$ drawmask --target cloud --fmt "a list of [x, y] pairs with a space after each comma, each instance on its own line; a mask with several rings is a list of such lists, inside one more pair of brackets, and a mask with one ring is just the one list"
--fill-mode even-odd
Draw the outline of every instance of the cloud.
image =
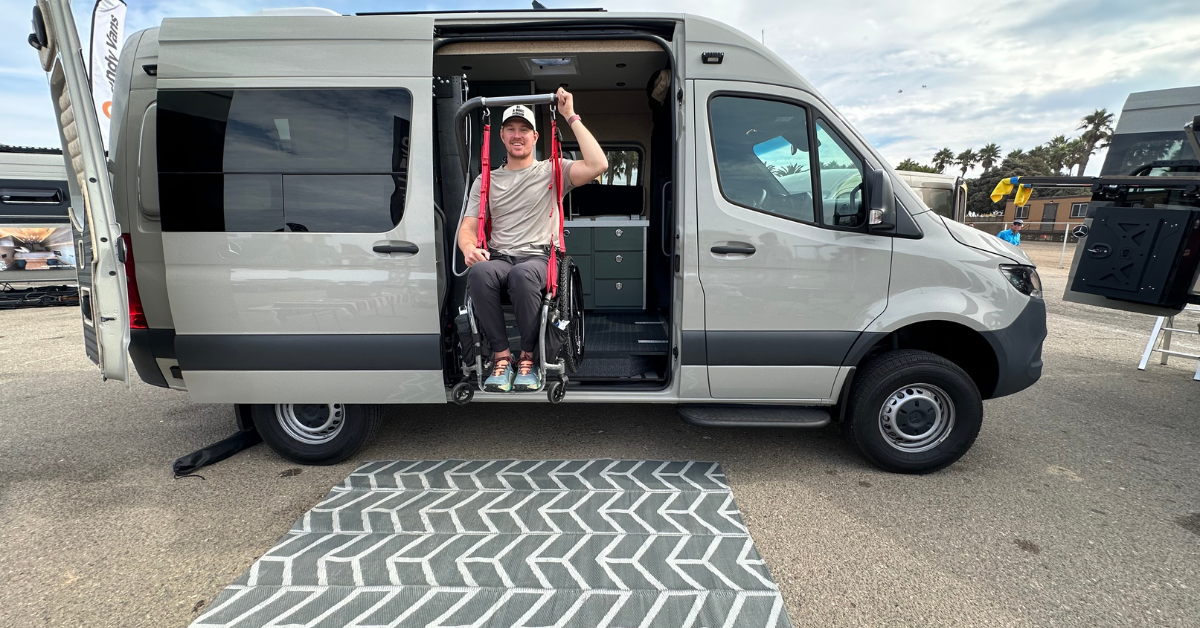
[[[1073, 135], [1081, 117], [1097, 107], [1119, 112], [1129, 92], [1197, 84], [1200, 73], [1200, 17], [1193, 0], [1069, 0], [1054, 2], [1014, 0], [968, 5], [960, 0], [863, 0], [854, 4], [807, 0], [763, 3], [722, 0], [666, 0], [651, 7], [655, 12], [688, 12], [714, 18], [759, 39], [807, 78], [894, 164], [909, 157], [926, 163], [944, 145], [957, 152], [995, 141], [1005, 151], [1030, 148], [1058, 134]], [[53, 145], [57, 140], [52, 118], [49, 109], [44, 78], [37, 82], [20, 70], [37, 67], [35, 54], [23, 42], [28, 30], [29, 1], [0, 0], [0, 10], [8, 17], [0, 27], [0, 109], [11, 113], [0, 121], [0, 142], [22, 141]], [[166, 16], [247, 14], [268, 6], [296, 6], [296, 0], [236, 2], [221, 0], [182, 0], [171, 2], [129, 0], [128, 32], [158, 24]], [[601, 5], [611, 11], [640, 11], [649, 8], [643, 0], [542, 0], [552, 6]], [[315, 2], [343, 13], [395, 10], [394, 2]], [[405, 10], [446, 10], [479, 8], [478, 2], [459, 1], [408, 3]], [[77, 21], [86, 30], [92, 2], [74, 2]], [[528, 8], [527, 1], [492, 2], [487, 8]], [[1102, 159], [1093, 158], [1089, 173], [1097, 172]]]

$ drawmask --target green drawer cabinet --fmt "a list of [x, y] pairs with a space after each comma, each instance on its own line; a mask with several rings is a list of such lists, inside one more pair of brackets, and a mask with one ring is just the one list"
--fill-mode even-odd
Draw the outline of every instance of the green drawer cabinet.
[[593, 233], [593, 251], [642, 251], [644, 239], [643, 234], [644, 229], [640, 227], [597, 227], [592, 229]]
[[591, 221], [584, 221], [589, 226], [564, 226], [564, 242], [567, 250], [579, 268], [582, 283], [585, 309], [610, 310], [638, 309], [644, 307], [644, 266], [645, 228], [641, 226], [591, 226]]
[[596, 307], [608, 307], [641, 308], [643, 303], [642, 280], [638, 279], [595, 279], [594, 292]]
[[643, 253], [639, 251], [621, 251], [617, 252], [605, 251], [599, 251], [592, 256], [595, 264], [595, 278], [600, 279], [643, 279]]
[[573, 256], [587, 255], [591, 253], [593, 249], [592, 244], [592, 228], [583, 228], [575, 227], [573, 228], [565, 228], [563, 234], [567, 253]]

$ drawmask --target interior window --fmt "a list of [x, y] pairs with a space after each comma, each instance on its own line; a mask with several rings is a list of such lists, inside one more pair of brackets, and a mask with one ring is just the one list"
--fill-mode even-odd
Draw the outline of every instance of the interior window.
[[161, 91], [158, 95], [157, 137], [162, 224], [164, 231], [235, 231], [386, 232], [402, 219], [406, 187], [411, 115], [411, 94], [404, 89], [250, 90], [223, 91]]
[[718, 96], [710, 102], [711, 129], [717, 165], [719, 186], [727, 199], [736, 204], [794, 220], [814, 222], [812, 181], [806, 110], [798, 105], [748, 97]]
[[829, 127], [823, 119], [816, 122], [817, 153], [820, 171], [822, 220], [827, 227], [856, 228], [866, 223], [865, 196], [863, 186], [863, 163]]
[[[633, 148], [605, 148], [605, 153], [609, 166], [608, 170], [589, 184], [595, 184], [625, 186], [640, 186], [641, 158], [641, 151]], [[564, 148], [565, 157], [572, 160], [582, 160], [583, 156], [577, 147]]]

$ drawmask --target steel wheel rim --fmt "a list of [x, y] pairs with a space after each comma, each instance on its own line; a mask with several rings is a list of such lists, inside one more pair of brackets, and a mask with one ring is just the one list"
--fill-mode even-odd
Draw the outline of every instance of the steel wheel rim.
[[949, 395], [939, 387], [923, 383], [918, 383], [899, 388], [886, 398], [879, 413], [879, 430], [884, 439], [892, 448], [907, 453], [918, 453], [927, 451], [940, 445], [952, 432], [955, 422], [955, 406]]
[[291, 438], [306, 444], [317, 445], [327, 443], [336, 438], [342, 429], [345, 419], [345, 408], [343, 404], [275, 404], [276, 419]]

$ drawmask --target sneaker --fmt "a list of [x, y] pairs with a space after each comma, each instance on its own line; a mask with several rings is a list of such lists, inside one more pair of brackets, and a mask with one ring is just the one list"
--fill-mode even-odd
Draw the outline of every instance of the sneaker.
[[533, 360], [520, 360], [518, 363], [517, 375], [513, 383], [513, 389], [519, 391], [537, 391], [541, 386], [541, 373], [535, 366]]
[[498, 392], [505, 393], [510, 392], [513, 388], [513, 382], [516, 374], [513, 368], [511, 358], [503, 358], [497, 360], [492, 375], [485, 380], [483, 389], [487, 392]]

